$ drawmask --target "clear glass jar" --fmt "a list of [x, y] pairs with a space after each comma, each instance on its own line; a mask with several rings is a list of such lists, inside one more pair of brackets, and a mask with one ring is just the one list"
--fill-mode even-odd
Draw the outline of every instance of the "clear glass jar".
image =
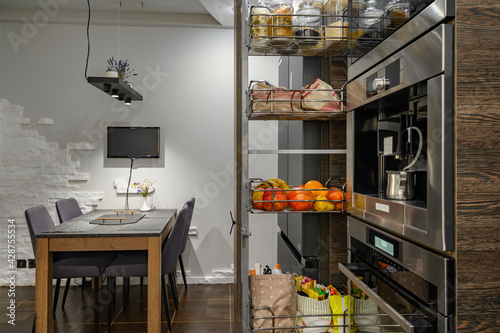
[[[270, 21], [271, 21], [269, 25], [271, 25], [268, 29], [269, 36], [274, 37], [289, 37], [293, 36], [292, 21], [292, 14], [294, 13], [293, 4], [292, 0], [272, 0], [268, 3], [273, 15]], [[277, 42], [280, 40], [272, 39], [271, 42]]]
[[316, 8], [320, 9], [321, 13], [325, 12], [324, 11], [324, 5], [323, 0], [314, 0], [313, 2], [313, 6], [318, 7]]
[[389, 34], [403, 24], [410, 16], [410, 12], [411, 8], [409, 0], [394, 0], [386, 5], [385, 10], [385, 18], [387, 30], [385, 35]]
[[376, 0], [368, 0], [366, 3], [367, 9], [360, 14], [360, 18], [359, 23], [360, 28], [364, 30], [362, 37], [371, 39], [376, 38], [382, 38], [382, 24], [381, 24], [384, 13], [384, 11], [376, 8], [377, 3]]
[[267, 5], [267, 0], [260, 0], [257, 7], [252, 7], [251, 16], [251, 28], [252, 44], [253, 46], [262, 47], [267, 45], [268, 39], [268, 29], [267, 25], [270, 18], [271, 13]]
[[321, 20], [322, 22], [321, 12], [319, 8], [313, 5], [313, 0], [306, 0], [301, 2], [297, 11], [297, 16], [295, 16], [294, 21], [295, 28], [294, 32], [294, 36], [299, 38], [295, 39], [299, 45], [303, 45], [312, 46], [317, 44], [321, 36]]
[[364, 0], [352, 0], [351, 5], [348, 9], [349, 25], [349, 37], [357, 38], [361, 36], [364, 32], [364, 30], [360, 28], [360, 16], [365, 9], [366, 9], [366, 5]]
[[348, 5], [348, 0], [328, 0], [324, 6], [324, 33], [326, 46], [329, 47], [338, 45], [338, 43], [346, 39], [348, 35], [348, 20], [346, 14], [347, 9]]
[[324, 14], [326, 14], [325, 19], [325, 24], [328, 25], [332, 23], [341, 19], [343, 15], [345, 10], [347, 10], [348, 4], [348, 0], [329, 0], [325, 3], [324, 8]]

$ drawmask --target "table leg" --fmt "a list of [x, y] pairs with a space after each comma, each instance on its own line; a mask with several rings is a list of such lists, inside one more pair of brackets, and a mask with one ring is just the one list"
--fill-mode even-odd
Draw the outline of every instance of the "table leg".
[[36, 332], [41, 333], [52, 332], [52, 260], [53, 256], [51, 252], [49, 252], [49, 238], [37, 238], [36, 259], [36, 279], [35, 300]]
[[159, 333], [161, 330], [161, 257], [161, 242], [160, 237], [150, 237], [148, 240], [148, 314], [148, 333]]

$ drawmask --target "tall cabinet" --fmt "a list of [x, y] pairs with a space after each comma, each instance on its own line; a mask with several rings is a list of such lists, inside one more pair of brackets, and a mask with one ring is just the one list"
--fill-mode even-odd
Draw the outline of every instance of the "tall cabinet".
[[[279, 168], [275, 176], [283, 179], [293, 185], [300, 185], [314, 177], [323, 182], [329, 178], [333, 178], [331, 185], [341, 186], [345, 178], [345, 118], [340, 101], [343, 96], [341, 89], [343, 84], [342, 78], [332, 86], [340, 99], [338, 111], [321, 112], [301, 111], [289, 112], [251, 113], [250, 81], [260, 79], [248, 77], [248, 56], [288, 56], [287, 51], [277, 51], [272, 47], [262, 50], [251, 45], [249, 21], [251, 17], [248, 2], [243, 0], [235, 0], [235, 71], [236, 75], [235, 94], [235, 152], [236, 168], [234, 248], [235, 252], [235, 332], [250, 332], [249, 275], [249, 251], [249, 237], [251, 237], [249, 218], [251, 207], [251, 189], [256, 185], [249, 176], [249, 155], [254, 154], [277, 154]], [[341, 209], [336, 211], [299, 213], [295, 212], [270, 212], [278, 215], [279, 233], [278, 246], [283, 254], [289, 250], [283, 241], [283, 237], [290, 243], [295, 243], [300, 249], [300, 240], [290, 239], [280, 235], [294, 230], [303, 237], [301, 224], [304, 220], [318, 226], [316, 231], [324, 237], [316, 242], [319, 248], [317, 258], [309, 257], [304, 266], [316, 268], [302, 270], [311, 274], [322, 274], [321, 279], [324, 283], [334, 283], [336, 277], [330, 268], [346, 260], [345, 239], [345, 217]], [[298, 63], [296, 56], [304, 57], [303, 63], [317, 64], [317, 69], [310, 71], [304, 70], [304, 78], [299, 85], [292, 86], [281, 79], [279, 84], [291, 89], [297, 89], [316, 78], [320, 78], [327, 83], [331, 83], [331, 77], [345, 77], [345, 71], [331, 75], [331, 61], [340, 61], [342, 69], [347, 67], [343, 58], [332, 58], [332, 52], [328, 52], [324, 40], [316, 40], [314, 48], [303, 43], [293, 57], [285, 57], [282, 62]], [[291, 138], [287, 138], [281, 132], [278, 150], [269, 151], [249, 149], [248, 135], [249, 121], [278, 120], [287, 123], [279, 127], [288, 128]], [[335, 229], [335, 239], [331, 239], [331, 225], [338, 225]], [[309, 173], [311, 163], [316, 172]], [[286, 260], [279, 253], [278, 260]], [[330, 256], [333, 247], [335, 255]], [[309, 141], [306, 137], [314, 136]], [[301, 68], [311, 68], [307, 65]], [[300, 264], [295, 269], [300, 270]], [[308, 145], [308, 141], [315, 143]], [[292, 137], [297, 135], [298, 139]]]
[[[498, 263], [500, 247], [498, 228], [500, 215], [498, 204], [500, 200], [500, 149], [499, 138], [500, 118], [499, 81], [496, 74], [500, 71], [500, 45], [497, 31], [500, 6], [499, 1], [456, 0], [456, 18], [454, 22], [456, 62], [454, 66], [456, 80], [454, 90], [455, 105], [454, 124], [454, 201], [456, 280], [456, 326], [458, 332], [496, 332], [500, 324], [500, 272]], [[249, 80], [247, 70], [249, 51], [247, 45], [247, 26], [246, 21], [249, 16], [247, 2], [243, 0], [235, 0], [235, 143], [236, 174], [235, 179], [235, 236], [234, 240], [235, 262], [235, 278], [234, 299], [235, 319], [234, 332], [249, 332], [248, 275], [249, 264], [248, 239], [249, 234], [248, 215], [248, 118], [246, 114], [247, 102], [246, 94]], [[335, 252], [342, 256], [342, 242], [346, 241], [345, 231], [339, 228], [335, 239], [330, 238], [331, 244], [337, 244], [340, 250]], [[339, 122], [330, 122], [331, 133], [342, 133], [346, 128]], [[339, 155], [335, 155], [330, 159], [341, 169], [346, 164]], [[332, 73], [343, 66], [334, 66]], [[338, 140], [342, 142], [342, 134], [338, 134]], [[331, 260], [342, 260], [342, 258], [331, 258]]]

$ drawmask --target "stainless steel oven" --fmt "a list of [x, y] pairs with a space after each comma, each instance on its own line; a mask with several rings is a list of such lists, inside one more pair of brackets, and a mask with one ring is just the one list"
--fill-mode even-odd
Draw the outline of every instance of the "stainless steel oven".
[[454, 310], [455, 306], [454, 281], [454, 259], [438, 254], [348, 216], [348, 234], [349, 264], [339, 264], [339, 268], [349, 279], [349, 294], [354, 295], [351, 300], [350, 323], [358, 332], [396, 332], [447, 333], [454, 332]]
[[[453, 26], [449, 24], [440, 24], [353, 78], [347, 85], [347, 108], [349, 112], [347, 118], [347, 147], [348, 151], [347, 170], [348, 193], [353, 198], [348, 211], [352, 215], [370, 222], [382, 228], [439, 251], [453, 251], [454, 230], [453, 225], [453, 187], [452, 170], [453, 166], [452, 145], [453, 140], [452, 123], [453, 97]], [[391, 45], [391, 36], [373, 50], [381, 54], [386, 53], [376, 50], [387, 42]], [[371, 52], [364, 56], [372, 57]]]

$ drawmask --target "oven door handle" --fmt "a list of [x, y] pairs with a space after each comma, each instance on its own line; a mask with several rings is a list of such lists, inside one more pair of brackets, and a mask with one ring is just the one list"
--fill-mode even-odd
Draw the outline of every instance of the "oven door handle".
[[361, 290], [375, 303], [392, 319], [407, 333], [414, 333], [414, 325], [407, 321], [404, 317], [388, 304], [377, 294], [363, 282], [357, 277], [345, 266], [341, 263], [338, 264], [339, 269], [347, 278], [355, 283], [357, 287]]

